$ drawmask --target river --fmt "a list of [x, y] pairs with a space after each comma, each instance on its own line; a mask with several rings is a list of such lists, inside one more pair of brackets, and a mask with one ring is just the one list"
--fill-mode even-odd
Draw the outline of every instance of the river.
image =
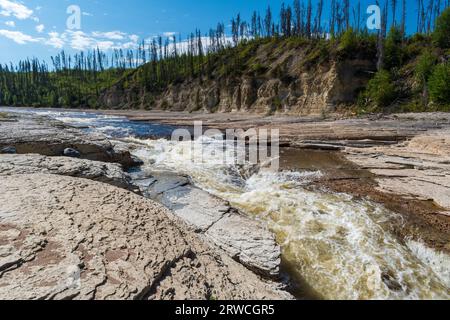
[[[398, 239], [389, 232], [388, 224], [390, 220], [400, 218], [380, 205], [345, 194], [328, 192], [311, 187], [311, 182], [327, 173], [321, 166], [338, 165], [331, 154], [316, 152], [281, 150], [281, 170], [276, 172], [268, 169], [248, 170], [253, 166], [248, 166], [247, 174], [242, 174], [242, 168], [229, 164], [218, 164], [214, 156], [221, 157], [220, 148], [214, 139], [204, 137], [193, 142], [173, 142], [167, 138], [174, 128], [166, 125], [130, 121], [123, 117], [101, 115], [93, 113], [21, 109], [20, 112], [32, 112], [52, 117], [88, 131], [99, 131], [111, 137], [134, 145], [134, 154], [144, 161], [143, 171], [150, 173], [156, 171], [169, 171], [188, 175], [198, 187], [231, 203], [233, 207], [254, 218], [263, 221], [274, 233], [281, 247], [284, 269], [297, 285], [297, 296], [307, 298], [332, 299], [450, 299], [450, 257], [409, 239]], [[199, 144], [210, 150], [211, 157], [201, 162], [191, 161], [192, 143]]]

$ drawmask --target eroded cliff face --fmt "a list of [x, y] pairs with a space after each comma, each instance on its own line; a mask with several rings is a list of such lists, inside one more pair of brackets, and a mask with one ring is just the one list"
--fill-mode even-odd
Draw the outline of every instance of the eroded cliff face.
[[[191, 78], [177, 84], [173, 84], [158, 93], [150, 92], [135, 85], [124, 89], [124, 85], [120, 83], [103, 93], [99, 102], [100, 106], [107, 108], [133, 108], [178, 111], [199, 112], [232, 112], [243, 111], [252, 113], [269, 114], [281, 113], [302, 115], [311, 114], [320, 114], [331, 111], [343, 105], [355, 105], [359, 93], [366, 85], [376, 69], [374, 59], [366, 58], [351, 58], [339, 59], [328, 57], [319, 62], [310, 63], [311, 55], [306, 50], [292, 49], [281, 52], [266, 53], [274, 50], [266, 47], [260, 47], [254, 54], [251, 61], [252, 66], [262, 66], [263, 72], [245, 71], [239, 76], [220, 76]], [[247, 69], [252, 68], [247, 65]]]

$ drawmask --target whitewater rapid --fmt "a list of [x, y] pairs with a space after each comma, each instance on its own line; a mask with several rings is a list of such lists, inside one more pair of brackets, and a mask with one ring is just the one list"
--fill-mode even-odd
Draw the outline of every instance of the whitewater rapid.
[[[309, 172], [276, 172], [262, 168], [249, 176], [245, 172], [253, 172], [251, 165], [247, 170], [241, 166], [220, 163], [224, 156], [221, 147], [222, 142], [203, 137], [194, 142], [174, 142], [166, 140], [148, 140], [128, 139], [139, 146], [135, 154], [145, 161], [148, 170], [168, 171], [189, 175], [197, 186], [227, 201], [243, 212], [266, 223], [275, 234], [283, 252], [283, 259], [297, 278], [302, 280], [317, 297], [328, 299], [449, 299], [449, 256], [438, 253], [418, 242], [409, 241], [401, 242], [388, 232], [386, 226], [390, 219], [400, 218], [380, 205], [363, 200], [355, 200], [351, 195], [322, 192], [308, 189], [308, 183], [322, 175], [321, 171]], [[208, 156], [201, 157], [204, 161], [191, 161], [196, 148], [192, 144], [201, 144]]]
[[[427, 247], [423, 243], [409, 239], [399, 240], [388, 232], [387, 224], [393, 219], [401, 218], [383, 207], [368, 201], [354, 199], [351, 195], [324, 192], [308, 186], [323, 175], [320, 171], [284, 171], [276, 172], [251, 165], [238, 165], [231, 163], [223, 163], [224, 155], [221, 142], [203, 137], [194, 142], [174, 142], [163, 139], [156, 140], [145, 138], [152, 135], [163, 136], [170, 134], [173, 128], [154, 124], [132, 122], [123, 117], [100, 115], [92, 113], [26, 109], [21, 111], [14, 108], [14, 112], [28, 112], [52, 117], [69, 124], [104, 133], [113, 138], [120, 138], [133, 145], [135, 155], [145, 161], [142, 171], [154, 172], [159, 170], [189, 175], [197, 186], [229, 202], [244, 213], [267, 224], [274, 233], [282, 249], [283, 260], [288, 267], [290, 276], [303, 285], [307, 296], [328, 299], [450, 299], [450, 256]], [[196, 150], [204, 149], [206, 156], [195, 154]], [[193, 148], [199, 145], [203, 148]]]

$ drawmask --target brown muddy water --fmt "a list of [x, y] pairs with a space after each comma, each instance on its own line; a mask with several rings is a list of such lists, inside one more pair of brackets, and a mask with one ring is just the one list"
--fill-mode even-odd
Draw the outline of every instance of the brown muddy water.
[[[314, 183], [327, 176], [370, 177], [370, 174], [346, 162], [339, 153], [301, 150], [289, 148], [280, 150], [280, 172], [262, 168], [254, 173], [249, 166], [250, 175], [240, 175], [241, 168], [236, 168], [231, 164], [220, 164], [221, 154], [218, 147], [213, 141], [200, 139], [194, 142], [174, 142], [163, 140], [132, 140], [142, 146], [135, 154], [148, 162], [149, 166], [190, 176], [196, 185], [212, 194], [229, 202], [234, 207], [246, 214], [265, 223], [275, 235], [282, 250], [283, 269], [294, 285], [291, 289], [297, 298], [305, 299], [449, 299], [449, 258], [426, 247], [420, 243], [408, 240], [400, 241], [388, 230], [389, 221], [397, 218], [395, 214], [379, 204], [343, 193], [329, 192], [312, 187]], [[192, 161], [193, 144], [202, 144], [208, 151], [202, 162]]]
[[[197, 140], [193, 142], [177, 142], [164, 139], [149, 139], [148, 136], [163, 136], [172, 129], [158, 124], [135, 123], [125, 118], [76, 112], [57, 112], [50, 109], [43, 114], [71, 124], [86, 126], [91, 130], [103, 132], [113, 138], [118, 137], [136, 147], [134, 154], [144, 161], [144, 169], [166, 171], [189, 176], [197, 187], [225, 200], [245, 214], [266, 224], [275, 235], [282, 250], [283, 269], [295, 285], [292, 290], [299, 298], [310, 299], [450, 299], [450, 259], [448, 255], [433, 250], [420, 242], [409, 239], [399, 239], [390, 232], [388, 224], [398, 216], [379, 204], [349, 194], [328, 191], [315, 186], [324, 178], [349, 177], [365, 177], [368, 173], [349, 164], [339, 153], [290, 149], [281, 149], [280, 158], [281, 170], [275, 171], [265, 168], [254, 170], [254, 166], [244, 167], [248, 174], [242, 175], [242, 166], [220, 162], [223, 157], [220, 145], [208, 138]], [[193, 161], [192, 153], [197, 149], [192, 147], [199, 144], [209, 155], [201, 161]]]

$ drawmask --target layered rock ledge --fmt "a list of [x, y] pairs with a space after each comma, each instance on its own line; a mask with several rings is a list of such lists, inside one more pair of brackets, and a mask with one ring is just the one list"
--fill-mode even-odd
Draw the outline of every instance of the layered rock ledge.
[[402, 196], [406, 199], [414, 199], [432, 201], [443, 209], [438, 213], [450, 216], [450, 127], [449, 129], [433, 130], [420, 134], [408, 141], [394, 146], [381, 146], [363, 149], [347, 148], [346, 153], [348, 159], [373, 173], [378, 185], [378, 189], [384, 192], [397, 194]]
[[0, 299], [228, 299], [290, 298], [273, 284], [263, 282], [253, 273], [223, 254], [213, 252], [197, 236], [169, 217], [168, 211], [161, 206], [132, 193], [109, 185], [85, 179], [44, 174], [2, 176], [0, 187]]
[[200, 234], [205, 241], [224, 251], [231, 257], [255, 272], [267, 278], [280, 278], [281, 249], [272, 233], [263, 224], [240, 213], [223, 200], [216, 197], [192, 185], [187, 177], [180, 176], [165, 172], [154, 173], [150, 178], [140, 179], [136, 177], [135, 183], [140, 187], [143, 194], [169, 208], [174, 215], [184, 221], [194, 231]]
[[119, 163], [125, 167], [130, 167], [134, 165], [136, 161], [127, 150], [113, 144], [104, 135], [96, 133], [86, 133], [81, 130], [66, 125], [61, 122], [44, 117], [39, 117], [34, 115], [22, 114], [18, 114], [14, 117], [10, 117], [7, 121], [0, 121], [0, 150], [12, 150], [15, 152], [0, 152], [0, 153], [37, 154], [48, 156], [63, 156], [66, 149], [72, 149], [79, 153], [80, 158], [90, 160]]
[[[123, 145], [110, 143], [104, 136], [89, 134], [49, 119], [20, 115], [0, 122], [0, 181], [0, 299], [292, 299], [291, 295], [284, 291], [284, 285], [263, 279], [251, 270], [260, 271], [265, 265], [253, 268], [258, 260], [250, 255], [244, 255], [245, 249], [236, 250], [236, 246], [216, 245], [183, 221], [179, 216], [153, 201], [140, 196], [138, 187], [133, 184], [129, 175], [123, 171], [123, 167], [137, 162]], [[182, 183], [174, 186], [170, 181], [155, 190], [155, 195], [177, 187], [187, 187]], [[63, 157], [71, 147], [80, 158]], [[278, 260], [276, 265], [266, 270], [270, 274], [275, 270], [279, 272]], [[190, 213], [194, 215], [201, 207], [193, 207]], [[230, 210], [222, 211], [222, 221]], [[151, 178], [139, 183], [152, 184]]]
[[23, 174], [28, 174], [43, 173], [84, 178], [105, 183], [133, 191], [138, 190], [138, 188], [132, 184], [130, 176], [124, 172], [120, 164], [110, 163], [80, 159], [75, 159], [67, 157], [50, 157], [33, 154], [28, 154], [24, 155], [18, 154], [10, 154], [6, 155], [0, 155], [0, 176]]

